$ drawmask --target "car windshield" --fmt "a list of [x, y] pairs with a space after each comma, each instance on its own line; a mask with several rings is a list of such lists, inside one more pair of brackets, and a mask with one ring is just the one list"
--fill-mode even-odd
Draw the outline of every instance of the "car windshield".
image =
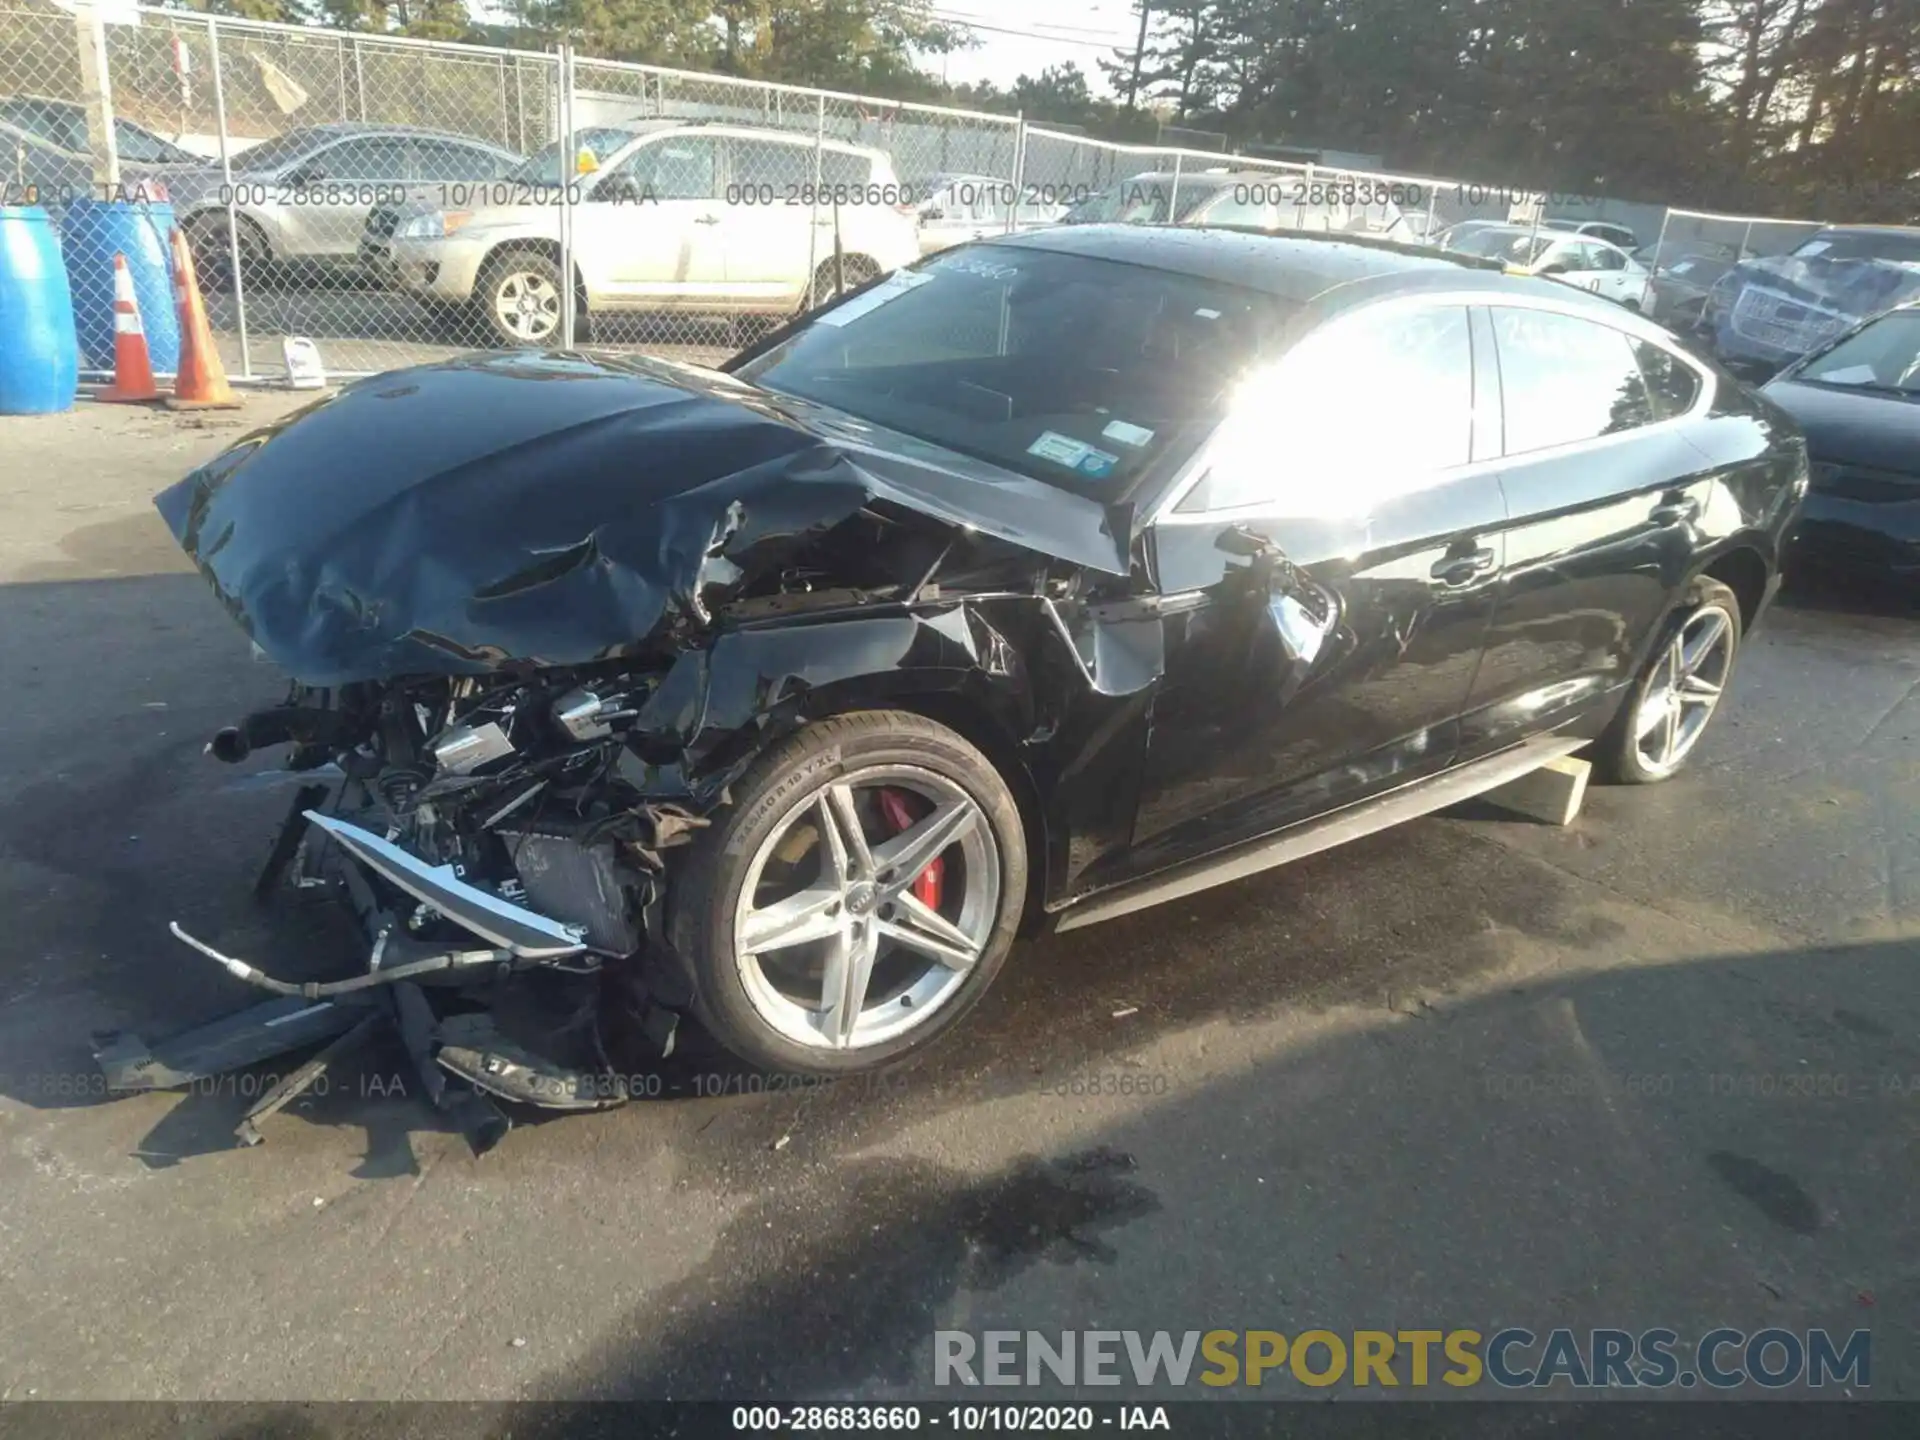
[[1490, 258], [1517, 265], [1530, 265], [1562, 237], [1558, 232], [1538, 233], [1530, 231], [1488, 230], [1474, 232], [1451, 243], [1449, 247], [1459, 253], [1482, 258]]
[[[1064, 218], [1067, 223], [1168, 223], [1170, 208], [1176, 199], [1174, 182], [1167, 178], [1142, 176], [1122, 182], [1073, 206]], [[1222, 187], [1217, 182], [1183, 179], [1178, 186], [1176, 219], [1188, 219]]]
[[[555, 141], [530, 155], [501, 176], [504, 181], [520, 184], [558, 185], [563, 177], [561, 160], [563, 141]], [[620, 127], [587, 127], [575, 131], [576, 152], [592, 155], [594, 167], [604, 166], [613, 154], [636, 139], [640, 132]]]
[[1158, 269], [1005, 245], [963, 247], [893, 276], [824, 315], [736, 373], [770, 391], [811, 401], [1034, 478], [1108, 499], [1121, 497], [1149, 473], [1187, 453], [1219, 418], [1230, 386], [1267, 345], [1292, 307], [1265, 293]]
[[1910, 264], [1920, 263], [1920, 230], [1911, 233], [1839, 232], [1821, 232], [1791, 252], [1797, 257], [1839, 260], [1875, 259]]
[[1793, 378], [1833, 385], [1890, 389], [1920, 396], [1920, 310], [1905, 310], [1884, 315], [1811, 361]]
[[208, 160], [124, 120], [115, 120], [115, 141], [119, 159], [135, 163], [160, 164], [210, 164]]

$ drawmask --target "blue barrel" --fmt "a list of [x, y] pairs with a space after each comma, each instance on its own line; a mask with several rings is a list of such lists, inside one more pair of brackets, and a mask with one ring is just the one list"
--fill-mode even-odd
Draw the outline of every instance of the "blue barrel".
[[86, 367], [110, 372], [114, 366], [114, 254], [123, 254], [130, 269], [153, 370], [159, 375], [177, 372], [180, 342], [170, 266], [170, 234], [174, 226], [174, 207], [164, 202], [77, 199], [67, 205], [62, 224], [62, 242], [71, 289], [78, 347]]
[[43, 207], [0, 207], [0, 415], [42, 414], [67, 410], [74, 404], [79, 365], [68, 279], [54, 225]]

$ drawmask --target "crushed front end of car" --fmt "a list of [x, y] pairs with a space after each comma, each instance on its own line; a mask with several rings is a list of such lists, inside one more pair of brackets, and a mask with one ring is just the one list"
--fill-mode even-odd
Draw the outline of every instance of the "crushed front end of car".
[[354, 912], [365, 946], [346, 973], [321, 981], [287, 979], [265, 955], [232, 956], [183, 916], [177, 939], [265, 995], [253, 1008], [163, 1042], [120, 1033], [96, 1036], [95, 1054], [113, 1090], [165, 1088], [316, 1045], [326, 1047], [256, 1103], [239, 1129], [243, 1141], [351, 1045], [383, 1028], [399, 1033], [433, 1097], [482, 1149], [506, 1131], [498, 1100], [571, 1110], [628, 1099], [626, 1055], [671, 1052], [690, 981], [661, 938], [673, 857], [727, 800], [728, 786], [819, 688], [922, 663], [944, 676], [1008, 663], [1009, 645], [954, 592], [926, 616], [941, 570], [969, 569], [972, 587], [1037, 616], [1083, 567], [1126, 574], [1125, 528], [1090, 501], [1039, 485], [960, 486], [931, 463], [858, 446], [726, 376], [641, 360], [495, 354], [371, 378], [245, 439], [157, 498], [162, 517], [257, 650], [292, 678], [284, 702], [241, 717], [206, 747], [228, 763], [274, 748], [303, 779], [256, 889], [330, 891]]

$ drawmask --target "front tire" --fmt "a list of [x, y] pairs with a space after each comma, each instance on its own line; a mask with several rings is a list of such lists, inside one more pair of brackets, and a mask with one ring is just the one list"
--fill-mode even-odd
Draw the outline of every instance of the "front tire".
[[475, 301], [489, 334], [499, 345], [511, 349], [558, 345], [562, 336], [561, 305], [567, 292], [558, 264], [551, 256], [529, 249], [510, 249], [487, 259], [475, 289]]
[[1612, 783], [1647, 784], [1667, 780], [1683, 768], [1718, 709], [1730, 684], [1742, 637], [1741, 610], [1737, 595], [1723, 583], [1702, 576], [1691, 584], [1687, 599], [1673, 616], [1618, 715], [1596, 747], [1595, 762], [1600, 777]]
[[956, 732], [915, 713], [876, 710], [835, 717], [808, 726], [761, 757], [734, 788], [735, 802], [701, 836], [678, 869], [669, 901], [668, 937], [693, 974], [695, 1014], [723, 1045], [751, 1064], [786, 1073], [837, 1077], [879, 1068], [931, 1045], [977, 1003], [1006, 959], [1027, 894], [1027, 855], [1020, 813], [1005, 781], [981, 752]]
[[271, 257], [271, 250], [265, 235], [254, 221], [243, 215], [237, 216], [230, 228], [228, 211], [206, 211], [189, 219], [184, 227], [188, 245], [192, 253], [196, 279], [205, 291], [220, 293], [233, 289], [233, 237], [237, 237], [239, 258], [244, 281], [252, 283], [263, 277]]

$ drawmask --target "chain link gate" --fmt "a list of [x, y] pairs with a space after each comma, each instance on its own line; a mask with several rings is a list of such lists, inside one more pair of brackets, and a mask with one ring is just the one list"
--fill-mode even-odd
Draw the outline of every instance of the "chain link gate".
[[[1113, 144], [1004, 116], [577, 56], [427, 41], [151, 9], [104, 30], [103, 96], [92, 96], [72, 14], [0, 8], [0, 137], [10, 197], [31, 185], [45, 198], [91, 193], [100, 163], [87, 117], [103, 99], [110, 106], [123, 190], [138, 197], [164, 192], [192, 247], [222, 360], [237, 379], [280, 377], [286, 337], [310, 337], [333, 375], [378, 372], [485, 348], [587, 344], [712, 365], [798, 309], [953, 243], [1057, 222], [1069, 209], [1133, 220], [1197, 219], [1357, 230], [1421, 240], [1464, 218], [1508, 219], [1528, 191], [1163, 146]], [[1620, 207], [1662, 216], [1664, 249], [1712, 221], [1680, 211]], [[1740, 221], [1742, 249], [1808, 229], [1802, 222]], [[75, 299], [110, 309], [110, 295]]]

